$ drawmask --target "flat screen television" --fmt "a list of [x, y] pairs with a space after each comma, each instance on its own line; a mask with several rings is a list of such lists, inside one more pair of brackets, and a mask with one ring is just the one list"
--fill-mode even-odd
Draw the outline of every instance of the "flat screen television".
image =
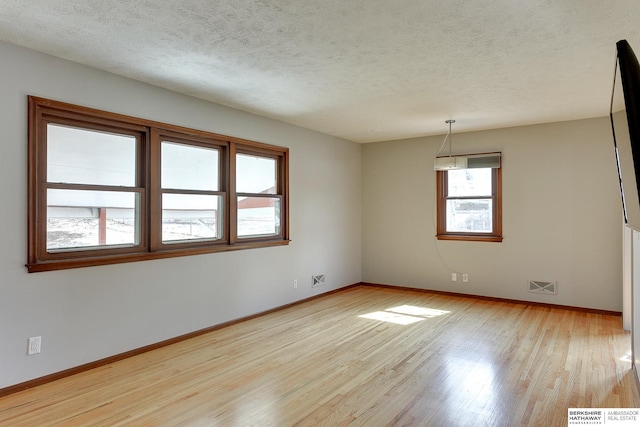
[[610, 114], [619, 175], [623, 209], [625, 223], [636, 231], [640, 231], [640, 123], [640, 66], [632, 49], [626, 40], [622, 40], [616, 43], [617, 50], [616, 67], [614, 74], [614, 85], [611, 99]]
[[[622, 40], [617, 43], [616, 67], [614, 73], [614, 86], [611, 100], [610, 115], [617, 160], [624, 217], [625, 223], [634, 230], [640, 231], [640, 202], [639, 198], [640, 158], [640, 66], [632, 49], [626, 40]], [[640, 269], [638, 265], [640, 257], [637, 253], [637, 243], [632, 238], [631, 283], [631, 346], [632, 366], [637, 381], [640, 368]]]

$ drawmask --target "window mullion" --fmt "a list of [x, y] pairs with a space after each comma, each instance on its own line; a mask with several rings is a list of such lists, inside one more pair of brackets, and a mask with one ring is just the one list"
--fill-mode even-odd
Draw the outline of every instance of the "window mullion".
[[79, 190], [98, 191], [121, 192], [142, 192], [144, 189], [144, 187], [115, 186], [107, 185], [75, 184], [77, 183], [43, 183], [44, 187], [48, 189], [60, 189]]
[[490, 195], [488, 196], [454, 196], [446, 197], [446, 200], [480, 200], [495, 199], [495, 196]]
[[501, 179], [502, 172], [502, 168], [493, 169], [492, 180], [493, 178], [493, 186], [492, 188], [494, 197], [493, 200], [494, 207], [493, 216], [493, 226], [494, 234], [500, 237], [500, 241], [502, 238], [502, 177]]
[[148, 174], [150, 193], [149, 199], [147, 204], [149, 208], [148, 219], [148, 229], [149, 251], [158, 251], [162, 245], [162, 210], [161, 171], [160, 134], [158, 128], [152, 128], [151, 130], [148, 154], [149, 161], [148, 164]]
[[227, 165], [228, 163], [227, 173], [228, 193], [229, 195], [227, 204], [228, 208], [228, 216], [229, 220], [227, 224], [229, 235], [229, 244], [232, 245], [236, 243], [238, 239], [237, 232], [237, 213], [236, 174], [236, 144], [232, 141], [229, 146]]
[[268, 193], [236, 193], [236, 197], [240, 197], [265, 198], [282, 198], [280, 194], [276, 193], [272, 194]]
[[193, 190], [173, 189], [161, 189], [161, 194], [177, 194], [200, 195], [207, 195], [224, 196], [226, 192], [220, 191], [198, 190]]

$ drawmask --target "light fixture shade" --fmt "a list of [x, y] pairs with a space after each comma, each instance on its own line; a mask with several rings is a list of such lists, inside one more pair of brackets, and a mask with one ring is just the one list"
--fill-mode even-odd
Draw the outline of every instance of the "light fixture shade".
[[439, 157], [435, 159], [434, 164], [434, 170], [438, 171], [442, 171], [459, 169], [463, 169], [467, 168], [467, 157], [449, 156], [446, 157]]
[[479, 154], [461, 155], [441, 157], [437, 157], [434, 162], [434, 170], [438, 171], [442, 171], [460, 169], [485, 168], [500, 168], [501, 164], [501, 153], [490, 153], [486, 154]]

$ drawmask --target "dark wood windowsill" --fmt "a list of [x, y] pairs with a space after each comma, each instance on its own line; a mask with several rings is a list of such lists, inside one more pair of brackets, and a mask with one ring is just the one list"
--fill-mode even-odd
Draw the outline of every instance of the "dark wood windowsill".
[[435, 236], [439, 240], [445, 240], [468, 241], [491, 242], [503, 242], [503, 236], [487, 235], [470, 235], [466, 234], [462, 235], [458, 234], [441, 234]]
[[267, 241], [240, 243], [232, 245], [221, 245], [204, 248], [194, 249], [189, 249], [169, 250], [158, 252], [146, 252], [121, 255], [63, 260], [46, 261], [25, 265], [30, 273], [87, 267], [123, 263], [162, 259], [192, 255], [199, 255], [212, 253], [279, 246], [284, 246], [289, 244], [290, 240], [278, 240], [274, 241]]

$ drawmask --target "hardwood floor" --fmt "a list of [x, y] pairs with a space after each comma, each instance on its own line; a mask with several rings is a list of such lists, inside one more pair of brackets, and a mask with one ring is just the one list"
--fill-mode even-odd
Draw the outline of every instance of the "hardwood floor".
[[640, 407], [640, 398], [629, 366], [630, 335], [622, 330], [620, 317], [566, 310], [390, 289], [358, 286], [203, 335], [195, 338], [21, 392], [0, 399], [0, 424], [15, 426], [70, 425], [74, 426], [161, 425], [226, 426], [390, 426], [498, 426], [567, 426], [567, 407]]

